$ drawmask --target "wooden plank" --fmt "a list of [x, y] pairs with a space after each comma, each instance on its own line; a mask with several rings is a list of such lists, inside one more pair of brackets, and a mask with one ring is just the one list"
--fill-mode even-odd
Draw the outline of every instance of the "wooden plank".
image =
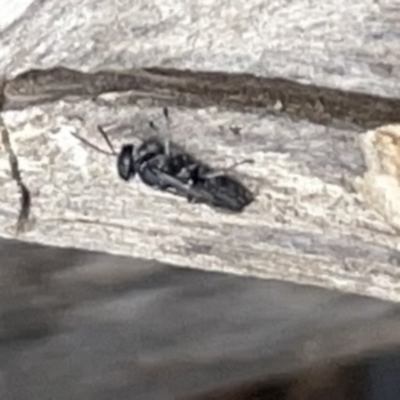
[[0, 394], [2, 399], [33, 399], [56, 398], [61, 400], [127, 398], [161, 400], [185, 398], [220, 389], [247, 384], [258, 379], [281, 379], [306, 369], [307, 375], [299, 375], [300, 382], [306, 383], [310, 367], [312, 373], [317, 368], [320, 382], [329, 378], [330, 366], [357, 360], [366, 355], [398, 344], [400, 323], [396, 304], [344, 293], [282, 282], [261, 280], [173, 267], [157, 262], [91, 252], [34, 245], [16, 241], [0, 240]]
[[[74, 0], [67, 8], [54, 1], [27, 3], [26, 14], [18, 12], [18, 21], [3, 23], [1, 66], [5, 72], [2, 103], [4, 123], [10, 133], [10, 148], [2, 153], [1, 236], [14, 237], [21, 188], [27, 187], [30, 193], [22, 192], [26, 206], [30, 200], [31, 223], [21, 239], [43, 243], [97, 249], [137, 257], [146, 257], [195, 267], [325, 286], [394, 300], [398, 300], [396, 231], [390, 226], [392, 211], [381, 216], [371, 209], [375, 202], [360, 203], [361, 198], [352, 192], [348, 182], [363, 175], [364, 161], [357, 140], [359, 129], [397, 121], [398, 99], [377, 96], [398, 96], [398, 49], [395, 45], [397, 4], [359, 1], [350, 5], [340, 0], [322, 6], [316, 2], [253, 2], [249, 5], [224, 0], [187, 9], [186, 2], [174, 3], [173, 12], [166, 1], [155, 0], [150, 4], [119, 2], [118, 6], [90, 0], [79, 3], [79, 10], [88, 18], [76, 18]], [[159, 120], [159, 109], [151, 107], [154, 100], [195, 107], [200, 110], [172, 108], [173, 126], [169, 132], [162, 128], [159, 135], [177, 140], [201, 158], [220, 168], [239, 158], [254, 158], [255, 165], [241, 167], [239, 172], [253, 189], [259, 192], [256, 202], [241, 216], [227, 216], [148, 189], [138, 183], [126, 185], [116, 179], [112, 162], [73, 141], [70, 131], [99, 140], [95, 128], [98, 123], [115, 125], [115, 143], [146, 136], [149, 118]], [[22, 178], [18, 187], [8, 173], [10, 149], [14, 152]], [[100, 96], [104, 92], [134, 90], [133, 94]], [[234, 136], [230, 127], [241, 127], [242, 135]], [[305, 86], [298, 82], [311, 82], [315, 86]], [[36, 68], [45, 68], [42, 75]]]
[[[87, 100], [80, 102], [61, 101], [20, 111], [5, 111], [4, 117], [25, 183], [31, 194], [31, 223], [21, 238], [46, 244], [76, 247], [160, 260], [178, 265], [189, 265], [198, 268], [312, 284], [395, 300], [399, 299], [397, 237], [393, 228], [354, 192], [348, 190], [346, 182], [363, 173], [363, 157], [354, 131], [269, 116], [218, 111], [214, 109], [192, 110], [171, 109], [171, 126], [167, 128], [160, 109], [156, 107], [127, 105], [116, 108], [109, 105], [99, 106]], [[148, 120], [153, 120], [159, 127], [159, 136], [171, 138], [215, 167], [222, 167], [239, 160], [253, 158], [255, 164], [239, 166], [237, 173], [251, 189], [258, 193], [256, 202], [239, 215], [221, 213], [202, 205], [189, 204], [186, 200], [150, 189], [137, 180], [127, 184], [117, 179], [114, 160], [92, 150], [73, 137], [70, 132], [81, 134], [99, 145], [105, 146], [95, 127], [98, 123], [107, 125], [115, 144], [152, 134]], [[7, 177], [8, 159], [3, 157], [3, 189], [0, 199], [2, 212], [1, 231], [2, 236], [14, 237], [19, 195], [15, 182]], [[229, 128], [232, 124], [241, 126], [241, 135], [234, 135]], [[18, 114], [24, 122], [18, 123]]]
[[[301, 0], [294, 2], [279, 0], [268, 1], [258, 0], [244, 3], [239, 0], [200, 1], [192, 5], [183, 0], [174, 1], [156, 0], [143, 2], [119, 1], [117, 5], [106, 0], [71, 0], [62, 4], [55, 0], [45, 2], [26, 0], [26, 12], [21, 14], [22, 6], [1, 16], [3, 29], [0, 68], [8, 77], [35, 68], [47, 68], [62, 66], [89, 71], [104, 68], [123, 69], [149, 67], [166, 67], [180, 70], [189, 69], [196, 71], [220, 71], [232, 73], [246, 73], [267, 77], [281, 77], [326, 86], [396, 97], [400, 94], [399, 73], [398, 23], [400, 8], [398, 0], [355, 0], [350, 3], [345, 0], [337, 0], [322, 4], [317, 0]], [[12, 12], [16, 14], [13, 21], [10, 16]]]

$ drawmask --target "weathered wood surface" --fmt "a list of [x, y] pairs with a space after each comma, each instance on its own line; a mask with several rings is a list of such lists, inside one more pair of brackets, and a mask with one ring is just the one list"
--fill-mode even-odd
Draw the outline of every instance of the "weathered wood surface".
[[226, 0], [193, 2], [166, 0], [137, 1], [121, 0], [117, 4], [104, 0], [71, 0], [62, 4], [54, 0], [20, 0], [11, 7], [5, 0], [0, 3], [3, 11], [0, 24], [2, 29], [0, 67], [9, 77], [34, 68], [47, 68], [64, 65], [71, 68], [92, 71], [99, 68], [113, 68], [118, 69], [150, 67], [248, 73], [266, 77], [281, 77], [345, 89], [398, 97], [400, 88], [398, 29], [400, 9], [398, 0], [357, 0], [350, 3], [345, 0], [336, 0], [322, 4], [317, 0], [301, 0], [293, 2], [283, 0], [243, 2], [239, 0]]
[[[58, 102], [20, 111], [6, 112], [3, 117], [10, 134], [24, 182], [31, 192], [31, 214], [27, 229], [19, 238], [62, 246], [71, 246], [160, 260], [178, 265], [190, 265], [194, 267], [313, 284], [395, 300], [399, 299], [398, 238], [394, 230], [344, 182], [363, 173], [363, 160], [356, 132], [275, 117], [217, 111], [212, 109], [196, 111], [171, 109], [171, 125], [167, 131], [159, 108], [100, 105], [88, 101]], [[117, 179], [114, 160], [83, 146], [70, 132], [78, 133], [104, 146], [94, 124], [114, 124], [110, 129], [114, 144], [152, 134], [147, 122], [151, 119], [160, 127], [160, 135], [171, 137], [212, 165], [223, 167], [237, 160], [253, 157], [255, 164], [238, 167], [238, 173], [246, 184], [257, 192], [257, 200], [240, 215], [219, 213], [205, 206], [189, 204], [183, 199], [149, 189], [138, 180], [127, 184]], [[15, 182], [8, 177], [8, 159], [4, 157], [1, 223], [3, 235], [11, 237], [15, 234], [15, 225], [18, 214], [20, 193]], [[232, 124], [241, 126], [241, 134], [237, 136], [228, 128]]]
[[399, 344], [400, 319], [397, 304], [339, 292], [282, 282], [261, 280], [173, 267], [161, 263], [91, 252], [32, 245], [16, 241], [0, 240], [0, 396], [2, 400], [17, 399], [125, 399], [152, 400], [187, 399], [205, 392], [236, 386], [259, 379], [284, 378], [288, 374], [321, 364], [318, 368], [318, 382], [324, 381], [330, 370], [329, 362], [339, 366], [338, 360], [356, 360], [363, 355]]

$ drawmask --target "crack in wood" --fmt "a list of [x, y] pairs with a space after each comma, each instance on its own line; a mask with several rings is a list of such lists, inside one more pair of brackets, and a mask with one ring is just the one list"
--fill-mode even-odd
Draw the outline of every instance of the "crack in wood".
[[16, 228], [16, 235], [24, 231], [28, 222], [30, 213], [31, 205], [31, 195], [29, 189], [23, 181], [20, 171], [17, 157], [12, 147], [8, 131], [0, 114], [0, 126], [2, 142], [6, 152], [8, 153], [10, 167], [12, 179], [16, 182], [20, 191], [20, 209], [17, 221]]
[[108, 70], [86, 73], [63, 67], [49, 69], [33, 69], [23, 73], [6, 82], [4, 90], [4, 110], [21, 109], [32, 105], [55, 101], [70, 96], [96, 97], [104, 93], [133, 91], [139, 93], [140, 97], [146, 96], [150, 99], [165, 99], [169, 105], [178, 105], [197, 108], [217, 105], [222, 108], [244, 111], [255, 108], [264, 110], [269, 113], [297, 119], [304, 119], [317, 124], [329, 125], [337, 121], [355, 125], [363, 129], [371, 129], [384, 124], [400, 122], [400, 99], [382, 97], [365, 93], [345, 91], [313, 85], [308, 85], [281, 78], [272, 78], [258, 77], [248, 74], [231, 74], [220, 72], [198, 72], [194, 71], [156, 68], [136, 69], [116, 71]]

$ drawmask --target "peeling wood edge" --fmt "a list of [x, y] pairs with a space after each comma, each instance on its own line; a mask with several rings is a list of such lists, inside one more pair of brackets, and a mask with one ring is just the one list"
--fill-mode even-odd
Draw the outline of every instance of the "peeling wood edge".
[[9, 133], [0, 114], [0, 125], [1, 137], [4, 148], [8, 155], [9, 162], [11, 174], [12, 179], [15, 181], [20, 191], [20, 209], [16, 225], [16, 232], [15, 232], [17, 236], [25, 230], [28, 224], [31, 207], [31, 195], [29, 190], [27, 186], [23, 181], [21, 174], [17, 157], [12, 147]]

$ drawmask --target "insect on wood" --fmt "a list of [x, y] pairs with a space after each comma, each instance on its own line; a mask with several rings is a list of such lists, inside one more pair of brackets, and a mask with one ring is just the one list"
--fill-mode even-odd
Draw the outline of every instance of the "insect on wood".
[[[104, 154], [117, 157], [117, 171], [121, 179], [128, 181], [138, 175], [145, 184], [155, 189], [161, 190], [187, 198], [190, 203], [203, 203], [216, 208], [236, 212], [240, 212], [255, 199], [252, 192], [236, 179], [226, 173], [243, 163], [250, 163], [254, 161], [248, 159], [238, 162], [223, 170], [216, 170], [204, 163], [199, 161], [176, 144], [169, 140], [162, 141], [156, 137], [152, 137], [144, 141], [138, 147], [131, 144], [124, 144], [118, 154], [103, 128], [98, 126], [99, 131], [108, 145], [110, 151], [103, 150], [79, 136], [74, 134], [74, 136], [92, 148]], [[168, 119], [168, 110], [164, 107], [164, 117]], [[149, 122], [151, 128], [157, 129], [153, 122]]]

